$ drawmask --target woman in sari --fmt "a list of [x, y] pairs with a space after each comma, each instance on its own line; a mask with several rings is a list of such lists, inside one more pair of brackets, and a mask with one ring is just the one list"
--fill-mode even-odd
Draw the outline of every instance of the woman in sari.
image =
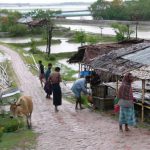
[[131, 84], [133, 81], [133, 77], [131, 73], [127, 73], [124, 77], [122, 81], [122, 83], [119, 89], [118, 94], [119, 101], [118, 103], [120, 107], [119, 118], [119, 127], [120, 131], [123, 131], [122, 125], [124, 124], [125, 126], [125, 131], [129, 131], [128, 125], [135, 125], [135, 115], [134, 111], [133, 94]]

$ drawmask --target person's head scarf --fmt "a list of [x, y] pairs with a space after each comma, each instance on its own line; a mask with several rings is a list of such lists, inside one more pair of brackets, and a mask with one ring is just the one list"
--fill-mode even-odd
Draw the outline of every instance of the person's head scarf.
[[118, 94], [118, 98], [126, 100], [133, 100], [133, 94], [131, 84], [133, 80], [133, 77], [131, 73], [126, 73], [122, 81], [122, 83], [119, 89]]

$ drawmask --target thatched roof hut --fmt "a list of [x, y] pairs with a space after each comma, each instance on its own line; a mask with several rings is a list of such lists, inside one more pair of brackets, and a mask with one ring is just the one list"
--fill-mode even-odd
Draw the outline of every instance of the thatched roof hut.
[[[145, 80], [150, 80], [150, 42], [148, 41], [144, 41], [144, 42], [137, 44], [127, 43], [129, 44], [104, 44], [98, 45], [92, 46], [94, 45], [80, 47], [77, 53], [69, 59], [69, 63], [82, 63], [88, 66], [93, 69], [99, 74], [102, 81], [108, 81], [112, 75], [116, 77], [116, 81], [115, 85], [116, 93], [118, 92], [118, 86], [119, 88], [118, 81], [118, 76], [123, 76], [125, 73], [130, 72], [134, 75], [133, 76], [139, 79], [140, 79], [141, 83], [142, 90], [141, 88], [139, 92], [141, 95], [141, 101], [136, 103], [136, 105], [141, 107], [141, 118], [143, 122], [144, 120], [144, 113], [145, 109], [150, 109], [149, 102], [149, 100], [145, 101], [146, 97], [145, 99], [146, 85]], [[98, 98], [98, 103], [103, 100], [99, 99]]]
[[106, 54], [113, 50], [116, 50], [121, 48], [130, 46], [132, 44], [125, 44], [112, 43], [108, 44], [104, 44], [90, 45], [86, 45], [78, 48], [78, 52], [72, 56], [70, 58], [68, 61], [70, 63], [87, 63], [92, 59], [100, 55]]
[[[150, 46], [150, 42], [148, 41], [144, 41], [144, 42], [137, 44], [125, 43], [127, 44], [119, 44], [115, 43], [111, 44], [104, 44], [92, 45], [88, 45], [80, 47], [79, 48], [78, 52], [74, 55], [67, 61], [70, 63], [82, 63], [89, 66], [93, 69], [99, 74], [102, 75], [102, 73], [104, 77], [107, 78], [107, 76], [115, 75], [120, 76], [124, 75], [127, 72], [132, 71], [135, 76], [136, 77], [142, 79], [150, 79], [150, 75], [146, 75], [147, 71], [149, 74], [150, 72], [146, 69], [149, 64], [143, 63], [145, 62], [145, 58], [143, 61], [139, 61], [138, 58], [134, 57], [136, 60], [129, 59], [126, 57], [125, 56], [132, 54], [132, 55], [142, 51], [147, 53], [147, 48], [149, 48]], [[143, 75], [143, 69], [145, 70], [145, 75]], [[137, 73], [137, 70], [139, 70], [139, 73]]]
[[38, 19], [31, 21], [27, 23], [29, 27], [42, 27], [46, 25], [48, 24], [46, 23], [50, 22], [46, 19]]

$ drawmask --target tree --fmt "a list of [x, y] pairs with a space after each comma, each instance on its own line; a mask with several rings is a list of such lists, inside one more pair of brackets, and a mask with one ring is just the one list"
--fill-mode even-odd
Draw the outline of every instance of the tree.
[[8, 30], [11, 35], [14, 36], [21, 36], [26, 34], [27, 32], [27, 26], [23, 24], [18, 24], [10, 26]]
[[37, 9], [31, 12], [26, 13], [25, 16], [29, 16], [33, 18], [33, 19], [44, 20], [45, 18], [46, 22], [41, 26], [46, 29], [47, 33], [47, 45], [46, 52], [48, 53], [48, 57], [50, 55], [51, 51], [51, 47], [52, 33], [54, 28], [54, 24], [52, 20], [52, 17], [56, 16], [54, 15], [61, 12], [60, 11], [56, 11], [46, 10], [46, 11], [39, 9]]
[[17, 21], [21, 16], [21, 14], [20, 13], [15, 11], [16, 12], [13, 12], [9, 11], [9, 12], [5, 10], [6, 11], [2, 10], [4, 11], [1, 10], [0, 12], [4, 14], [1, 16], [0, 17], [0, 30], [3, 32], [9, 32], [10, 29], [9, 28], [15, 25], [16, 25]]
[[75, 40], [80, 43], [81, 43], [81, 47], [86, 41], [86, 33], [83, 31], [76, 31], [75, 36]]
[[114, 28], [116, 34], [116, 38], [118, 41], [122, 41], [126, 39], [130, 39], [130, 35], [135, 32], [131, 30], [130, 31], [129, 26], [123, 24], [115, 23], [113, 25], [112, 23], [112, 27]]
[[91, 13], [94, 19], [103, 19], [108, 20], [106, 19], [113, 20], [132, 20], [132, 16], [135, 16], [135, 14], [138, 14], [138, 19], [140, 20], [149, 21], [150, 19], [150, 10], [149, 8], [150, 4], [150, 0], [132, 0], [128, 1], [122, 0], [114, 0], [110, 2], [103, 0], [98, 0], [92, 4], [89, 8], [89, 11], [91, 11]]
[[108, 18], [107, 17], [106, 9], [110, 7], [110, 3], [105, 1], [106, 0], [98, 0], [92, 4], [89, 8], [89, 10], [90, 10], [93, 17], [93, 18], [97, 20], [98, 19]]

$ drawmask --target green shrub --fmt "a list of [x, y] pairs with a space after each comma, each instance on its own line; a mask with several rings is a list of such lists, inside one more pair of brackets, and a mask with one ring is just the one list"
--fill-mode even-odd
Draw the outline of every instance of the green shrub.
[[134, 31], [130, 30], [129, 26], [128, 26], [124, 24], [114, 23], [110, 26], [112, 26], [112, 29], [113, 27], [116, 34], [116, 37], [117, 41], [122, 41], [126, 39], [130, 39], [130, 35], [134, 33]]
[[56, 59], [54, 56], [50, 55], [51, 56], [45, 55], [45, 58], [48, 62], [50, 60], [51, 61], [55, 61]]
[[99, 40], [96, 36], [90, 35], [88, 35], [87, 38], [87, 42], [91, 44], [94, 44], [98, 42]]
[[7, 117], [0, 118], [0, 126], [4, 128], [4, 132], [13, 132], [20, 128], [24, 126], [24, 123], [22, 118], [14, 118], [12, 119], [7, 116]]
[[8, 30], [10, 33], [11, 34], [13, 35], [11, 36], [21, 36], [26, 34], [27, 32], [27, 27], [25, 25], [21, 24], [16, 24], [11, 26], [10, 26]]

